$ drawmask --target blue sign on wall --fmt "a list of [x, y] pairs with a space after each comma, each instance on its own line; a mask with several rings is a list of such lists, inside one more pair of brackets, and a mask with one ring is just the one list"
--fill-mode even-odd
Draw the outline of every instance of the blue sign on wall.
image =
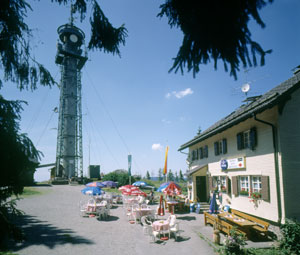
[[221, 169], [223, 170], [227, 170], [228, 166], [228, 163], [226, 159], [222, 159], [224, 160], [221, 160]]

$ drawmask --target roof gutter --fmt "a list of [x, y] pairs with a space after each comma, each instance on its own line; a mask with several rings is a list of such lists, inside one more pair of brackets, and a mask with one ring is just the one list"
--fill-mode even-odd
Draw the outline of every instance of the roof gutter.
[[279, 171], [278, 148], [278, 140], [277, 129], [275, 125], [266, 121], [262, 120], [257, 118], [255, 112], [253, 115], [255, 120], [264, 124], [271, 126], [272, 130], [273, 143], [274, 153], [275, 170], [275, 174], [277, 190], [276, 195], [277, 193], [277, 197], [278, 215], [278, 223], [281, 224], [282, 216], [281, 200], [280, 191]]

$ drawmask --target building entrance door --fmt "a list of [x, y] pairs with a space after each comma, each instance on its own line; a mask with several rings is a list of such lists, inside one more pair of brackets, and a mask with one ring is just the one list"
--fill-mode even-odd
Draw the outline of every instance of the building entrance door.
[[196, 176], [196, 190], [197, 200], [200, 202], [207, 202], [207, 193], [206, 180], [206, 176]]

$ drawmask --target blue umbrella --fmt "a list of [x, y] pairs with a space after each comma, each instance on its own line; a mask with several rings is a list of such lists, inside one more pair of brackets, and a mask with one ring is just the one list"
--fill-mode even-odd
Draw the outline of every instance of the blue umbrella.
[[169, 185], [167, 184], [163, 185], [162, 185], [155, 191], [159, 192], [163, 192], [163, 190]]
[[105, 185], [105, 187], [117, 187], [117, 183], [113, 181], [104, 181], [101, 183]]
[[181, 189], [180, 185], [174, 182], [170, 181], [171, 182], [166, 182], [161, 184], [159, 188], [158, 187], [157, 192], [162, 192], [172, 183], [174, 183], [177, 187], [177, 188]]
[[98, 187], [102, 188], [106, 186], [102, 183], [100, 182], [95, 181], [97, 182], [91, 182], [85, 185], [88, 187]]
[[218, 209], [218, 206], [216, 200], [216, 195], [214, 191], [213, 196], [211, 200], [210, 205], [210, 206], [209, 210], [211, 214], [217, 213]]
[[135, 186], [139, 186], [137, 187], [142, 186], [147, 186], [148, 184], [146, 182], [142, 181], [138, 181], [136, 182], [135, 182], [131, 185]]
[[102, 190], [102, 189], [98, 187], [87, 187], [83, 189], [82, 188], [81, 192], [86, 195], [93, 195], [93, 196], [102, 194], [103, 193], [105, 192], [103, 191]]

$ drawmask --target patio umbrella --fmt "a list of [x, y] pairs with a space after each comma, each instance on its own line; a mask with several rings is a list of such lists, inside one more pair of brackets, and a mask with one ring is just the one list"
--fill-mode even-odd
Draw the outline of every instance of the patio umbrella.
[[146, 182], [142, 181], [138, 181], [136, 182], [135, 182], [131, 185], [135, 186], [139, 186], [137, 187], [143, 186], [147, 186], [148, 184]]
[[98, 187], [102, 188], [106, 186], [102, 183], [100, 182], [95, 181], [97, 182], [91, 182], [86, 184], [87, 187]]
[[105, 187], [117, 187], [117, 183], [113, 181], [104, 181], [101, 183], [105, 185]]
[[160, 187], [155, 191], [159, 192], [163, 192], [164, 190], [168, 185], [168, 183], [164, 183], [160, 185]]
[[123, 195], [134, 196], [142, 196], [147, 197], [147, 194], [139, 189], [133, 189], [129, 191], [125, 190], [123, 190], [122, 193]]
[[216, 195], [214, 191], [213, 196], [211, 200], [210, 205], [210, 206], [209, 210], [211, 214], [217, 213], [218, 208], [216, 200]]
[[122, 190], [128, 191], [132, 190], [139, 189], [138, 187], [131, 185], [126, 185], [119, 187], [119, 190], [124, 191]]
[[103, 194], [104, 192], [101, 188], [97, 187], [87, 187], [83, 189], [82, 188], [81, 192], [86, 195], [94, 195], [92, 196]]
[[179, 185], [173, 182], [170, 182], [168, 186], [163, 190], [163, 194], [164, 193], [171, 196], [178, 195], [179, 195], [183, 192], [182, 191]]
[[178, 189], [181, 189], [180, 185], [174, 182], [170, 181], [171, 182], [166, 182], [161, 184], [159, 188], [158, 187], [157, 192], [162, 192], [172, 183], [174, 183]]

